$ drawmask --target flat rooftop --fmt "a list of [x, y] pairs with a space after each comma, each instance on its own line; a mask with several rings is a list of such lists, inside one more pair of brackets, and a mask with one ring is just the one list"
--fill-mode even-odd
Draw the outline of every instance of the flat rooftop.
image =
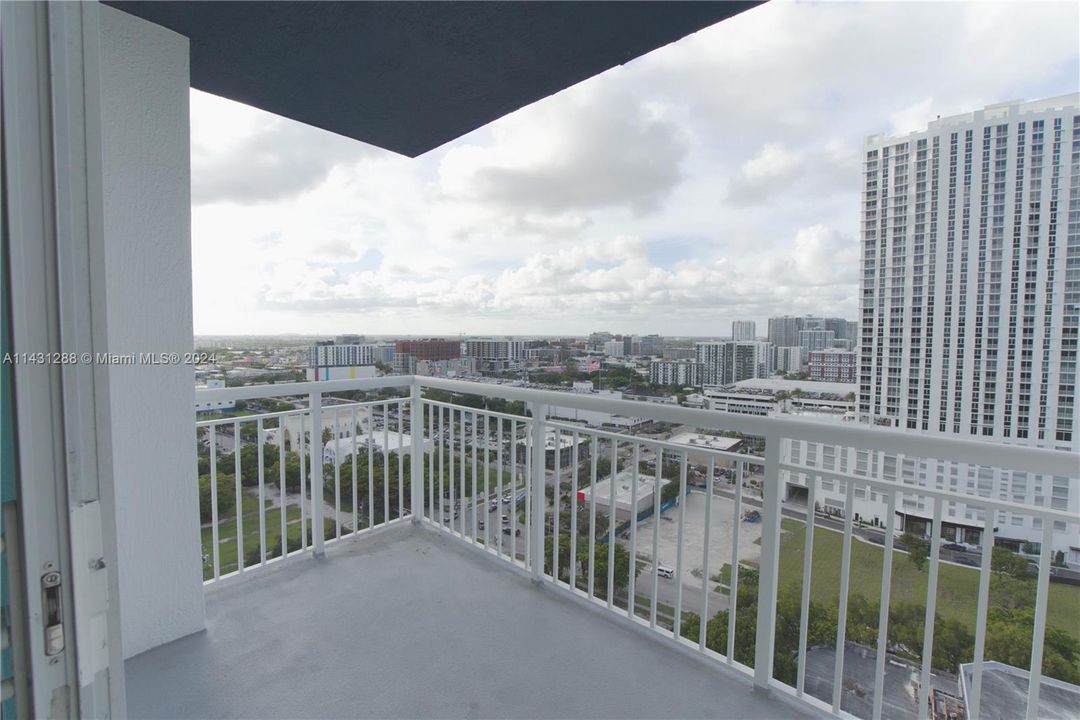
[[698, 448], [702, 448], [721, 451], [729, 451], [741, 444], [743, 439], [713, 435], [695, 432], [682, 432], [670, 438], [670, 442]]
[[133, 718], [328, 718], [351, 717], [432, 718], [810, 718], [783, 698], [754, 694], [749, 678], [732, 669], [714, 665], [606, 611], [545, 585], [535, 586], [522, 572], [437, 530], [405, 525], [335, 545], [322, 560], [302, 559], [207, 590], [207, 629], [127, 660], [128, 715]]
[[[632, 507], [634, 481], [632, 468], [618, 472], [614, 480], [616, 505], [628, 510]], [[606, 506], [611, 504], [612, 484], [611, 476], [602, 479], [598, 479], [596, 483], [579, 489], [578, 499], [587, 503], [594, 492], [598, 503]], [[647, 508], [652, 506], [652, 495], [656, 483], [655, 474], [639, 472], [637, 484], [637, 498], [639, 507], [643, 505]], [[661, 490], [672, 481], [662, 478], [660, 484]]]
[[[864, 718], [872, 717], [876, 663], [876, 650], [849, 642], [845, 644], [841, 705], [841, 709], [857, 717]], [[883, 681], [883, 708], [882, 717], [886, 720], [907, 720], [918, 716], [917, 692], [921, 667], [892, 655], [887, 655]], [[836, 653], [834, 647], [816, 647], [808, 650], [806, 664], [805, 693], [831, 704]], [[932, 672], [930, 686], [953, 695], [959, 695], [955, 677]], [[1012, 717], [1024, 717], [1022, 712]]]
[[[1007, 720], [1017, 717], [1025, 717], [1030, 676], [1029, 671], [995, 661], [984, 662], [980, 708], [980, 715], [987, 720]], [[1040, 683], [1038, 717], [1047, 720], [1073, 720], [1080, 715], [1080, 686], [1050, 678], [1043, 677]], [[970, 691], [974, 666], [964, 663], [961, 667], [964, 697]]]
[[781, 378], [754, 378], [740, 381], [734, 384], [735, 388], [767, 391], [776, 393], [783, 392], [791, 392], [795, 390], [801, 390], [806, 393], [833, 394], [843, 397], [850, 393], [858, 391], [857, 383], [847, 383], [806, 380], [789, 380]]

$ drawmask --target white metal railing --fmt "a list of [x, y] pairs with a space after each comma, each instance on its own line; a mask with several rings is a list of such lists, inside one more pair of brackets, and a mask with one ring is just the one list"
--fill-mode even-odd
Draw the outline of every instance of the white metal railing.
[[[855, 425], [741, 415], [486, 383], [408, 376], [198, 390], [200, 401], [306, 397], [307, 408], [196, 422], [208, 435], [210, 506], [207, 583], [312, 552], [320, 556], [328, 544], [406, 519], [434, 526], [530, 573], [533, 579], [602, 606], [753, 677], [755, 687], [781, 692], [834, 715], [882, 718], [887, 655], [899, 651], [889, 629], [898, 510], [907, 496], [929, 501], [930, 542], [921, 648], [902, 647], [918, 670], [917, 715], [929, 713], [938, 589], [943, 566], [942, 527], [962, 509], [982, 531], [974, 624], [969, 717], [978, 717], [986, 641], [993, 536], [998, 513], [1021, 514], [1043, 523], [1034, 608], [1027, 716], [1038, 714], [1055, 523], [1075, 532], [1076, 508], [1061, 509], [1005, 497], [997, 484], [989, 492], [963, 492], [946, 483], [915, 484], [901, 472], [907, 461], [945, 463], [946, 470], [1005, 469], [1077, 481], [1080, 471], [1071, 453]], [[867, 543], [856, 527], [856, 498], [873, 493], [884, 507], [871, 704], [856, 708], [843, 692], [854, 551]], [[732, 452], [640, 435], [611, 432], [547, 417], [549, 407], [577, 408], [737, 433], [763, 442], [764, 453]], [[835, 601], [836, 624], [829, 693], [807, 687], [808, 657], [822, 638], [811, 638], [812, 616], [822, 610], [813, 597], [815, 542], [830, 544], [838, 534], [839, 591]], [[222, 562], [216, 433], [224, 425], [234, 436], [234, 519], [236, 567]], [[526, 415], [516, 415], [422, 397], [425, 389], [526, 402]], [[325, 406], [322, 400], [332, 392], [408, 388], [409, 396]], [[255, 424], [257, 476], [250, 490], [243, 490], [242, 424]], [[299, 493], [286, 493], [286, 439], [281, 428], [298, 427]], [[267, 484], [277, 482], [279, 549], [268, 551], [266, 514]], [[267, 425], [277, 427], [278, 476], [267, 481], [264, 448]], [[248, 546], [243, 528], [245, 497], [258, 500], [258, 532]], [[334, 439], [331, 486], [324, 482], [324, 443], [307, 440], [308, 427], [312, 440], [328, 431]], [[797, 585], [798, 617], [778, 616], [778, 597]], [[818, 514], [815, 505], [830, 492], [845, 507], [841, 519]], [[801, 514], [782, 504], [790, 489], [806, 489], [806, 509]], [[801, 538], [802, 558], [781, 557], [781, 545]], [[796, 644], [787, 632], [778, 638], [777, 625], [799, 628]], [[748, 631], [738, 623], [751, 624], [752, 649], [738, 644]], [[342, 440], [348, 450], [349, 472], [342, 478]], [[287, 538], [292, 525], [299, 526], [299, 540], [291, 546]], [[740, 612], [744, 602], [756, 603], [756, 611]], [[895, 463], [895, 472], [885, 473], [886, 457]], [[743, 517], [761, 518], [753, 527]]]

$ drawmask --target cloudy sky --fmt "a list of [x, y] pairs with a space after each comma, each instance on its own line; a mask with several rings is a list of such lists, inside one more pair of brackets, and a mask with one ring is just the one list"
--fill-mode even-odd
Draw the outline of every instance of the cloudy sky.
[[918, 130], [933, 118], [1008, 100], [1048, 97], [1079, 90], [1078, 3], [801, 3], [771, 2], [513, 113], [414, 160], [192, 90], [194, 321], [196, 334], [328, 333], [413, 334], [582, 334], [594, 330], [703, 336], [728, 334], [733, 319], [763, 320], [774, 313], [857, 315], [859, 153], [867, 134]]

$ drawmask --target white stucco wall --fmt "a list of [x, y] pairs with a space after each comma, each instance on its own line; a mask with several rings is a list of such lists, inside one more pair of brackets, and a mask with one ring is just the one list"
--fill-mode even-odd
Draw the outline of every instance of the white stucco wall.
[[[190, 210], [189, 51], [187, 38], [111, 8], [101, 5], [102, 144], [109, 352], [191, 352], [193, 342]], [[188, 365], [112, 365], [110, 384], [122, 622], [125, 658], [204, 628], [204, 615], [193, 416], [194, 394], [193, 368]]]

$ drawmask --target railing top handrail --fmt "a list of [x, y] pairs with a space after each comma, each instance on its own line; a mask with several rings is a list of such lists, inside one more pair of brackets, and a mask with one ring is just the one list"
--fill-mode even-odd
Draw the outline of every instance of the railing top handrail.
[[400, 375], [375, 378], [305, 382], [196, 390], [196, 397], [202, 402], [262, 398], [339, 391], [408, 387], [415, 382], [424, 387], [460, 393], [538, 403], [695, 426], [726, 429], [746, 435], [814, 442], [830, 445], [882, 451], [919, 458], [931, 458], [981, 466], [996, 467], [1071, 478], [1080, 477], [1080, 455], [1074, 452], [993, 442], [980, 439], [912, 432], [901, 429], [793, 418], [748, 415], [576, 393], [516, 387], [500, 384], [419, 376]]
[[196, 388], [196, 399], [200, 402], [210, 402], [308, 395], [313, 392], [327, 393], [328, 392], [363, 391], [412, 386], [414, 376], [395, 375], [381, 377], [266, 384], [226, 388]]
[[647, 417], [653, 420], [732, 430], [746, 435], [800, 440], [922, 457], [1068, 477], [1080, 477], [1080, 456], [1072, 452], [999, 443], [960, 437], [926, 434], [859, 424], [844, 424], [804, 419], [755, 416], [596, 396], [580, 393], [540, 390], [495, 384], [427, 377], [416, 377], [421, 386], [458, 392], [631, 416]]

